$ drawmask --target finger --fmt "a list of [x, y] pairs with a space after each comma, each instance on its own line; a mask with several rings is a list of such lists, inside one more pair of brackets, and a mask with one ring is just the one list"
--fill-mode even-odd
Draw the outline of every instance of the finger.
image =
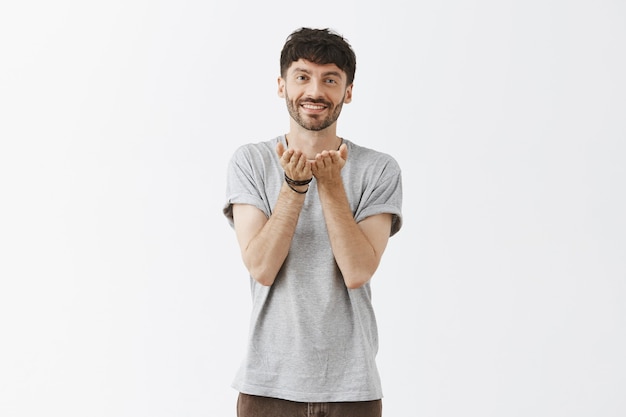
[[327, 161], [330, 157], [331, 159], [331, 154], [329, 151], [325, 150], [316, 155], [316, 160], [322, 160]]
[[319, 174], [319, 167], [317, 164], [317, 160], [312, 160], [314, 161], [310, 161], [310, 166], [312, 174], [317, 177]]
[[347, 144], [343, 143], [342, 143], [339, 149], [339, 153], [341, 157], [345, 160], [347, 160], [348, 154], [348, 149]]
[[339, 163], [341, 160], [341, 156], [339, 152], [337, 151], [332, 151], [330, 154], [330, 158], [333, 164], [334, 163]]
[[298, 159], [296, 163], [296, 167], [300, 170], [304, 169], [306, 166], [307, 160], [305, 155], [301, 153], [300, 152]]
[[319, 171], [319, 169], [323, 169], [326, 165], [326, 159], [322, 152], [321, 153], [316, 155], [315, 164]]
[[279, 157], [282, 157], [284, 153], [285, 149], [285, 148], [282, 142], [279, 141], [275, 149], [276, 149], [276, 152]]
[[292, 149], [286, 149], [284, 153], [283, 154], [283, 159], [290, 164], [294, 156], [294, 150]]
[[301, 168], [300, 169], [304, 178], [306, 179], [311, 178], [312, 174], [311, 164], [308, 161], [305, 156], [303, 159], [303, 164]]

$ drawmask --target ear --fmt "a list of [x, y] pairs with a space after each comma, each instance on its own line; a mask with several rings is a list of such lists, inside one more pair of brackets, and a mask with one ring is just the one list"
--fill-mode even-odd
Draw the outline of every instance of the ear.
[[352, 94], [353, 84], [350, 84], [347, 88], [345, 94], [344, 103], [346, 104], [351, 102], [352, 100]]
[[278, 90], [277, 92], [279, 97], [284, 98], [285, 98], [285, 92], [284, 94], [285, 88], [285, 82], [283, 78], [282, 77], [278, 77], [277, 82], [278, 86]]

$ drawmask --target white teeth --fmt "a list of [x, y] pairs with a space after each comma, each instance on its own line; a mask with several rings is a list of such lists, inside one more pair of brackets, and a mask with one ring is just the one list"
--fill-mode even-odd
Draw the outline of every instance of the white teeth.
[[304, 104], [303, 107], [310, 109], [314, 109], [317, 110], [325, 108], [323, 107], [325, 106], [321, 106], [306, 104]]

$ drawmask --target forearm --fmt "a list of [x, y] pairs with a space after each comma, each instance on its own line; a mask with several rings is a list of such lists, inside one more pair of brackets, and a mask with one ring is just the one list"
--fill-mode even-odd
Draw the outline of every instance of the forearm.
[[287, 184], [283, 184], [272, 214], [267, 221], [254, 237], [242, 248], [242, 255], [244, 262], [252, 277], [260, 283], [267, 286], [272, 285], [288, 253], [298, 221], [300, 212], [304, 202], [305, 194], [299, 194], [290, 189]]
[[366, 235], [356, 222], [350, 207], [342, 181], [340, 180], [333, 183], [323, 184], [318, 184], [318, 189], [333, 254], [348, 288], [358, 288], [370, 280], [379, 265], [380, 257]]

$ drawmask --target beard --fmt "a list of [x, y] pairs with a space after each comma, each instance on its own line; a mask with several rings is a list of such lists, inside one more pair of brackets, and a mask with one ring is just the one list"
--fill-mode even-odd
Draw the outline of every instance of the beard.
[[[320, 131], [327, 128], [337, 121], [342, 109], [343, 102], [345, 98], [345, 94], [339, 104], [335, 107], [329, 102], [319, 99], [306, 99], [300, 100], [296, 103], [290, 100], [288, 93], [285, 90], [285, 99], [289, 114], [299, 125], [305, 129], [313, 131]], [[312, 117], [308, 115], [302, 115], [300, 111], [302, 103], [308, 103], [321, 104], [327, 107], [330, 111], [329, 115], [325, 118]]]

